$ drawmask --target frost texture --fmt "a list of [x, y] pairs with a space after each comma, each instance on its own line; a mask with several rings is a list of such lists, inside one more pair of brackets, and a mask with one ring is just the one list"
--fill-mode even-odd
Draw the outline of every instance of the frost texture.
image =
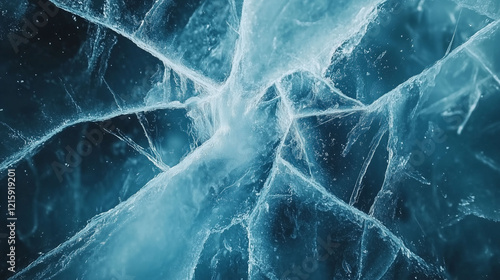
[[[500, 77], [500, 2], [464, 0], [424, 1], [237, 0], [141, 1], [109, 0], [54, 0], [64, 13], [54, 20], [70, 22], [85, 34], [74, 46], [59, 46], [64, 53], [38, 51], [44, 67], [16, 72], [17, 86], [1, 78], [10, 95], [2, 105], [0, 128], [4, 136], [0, 150], [0, 171], [15, 166], [35, 176], [26, 184], [34, 187], [26, 198], [25, 222], [18, 231], [30, 261], [13, 279], [496, 279], [500, 273], [500, 190], [500, 151], [494, 141], [500, 137]], [[54, 152], [64, 161], [66, 140], [98, 127], [95, 123], [107, 120], [114, 126], [105, 130], [106, 142], [58, 181], [50, 165]], [[24, 111], [13, 112], [18, 89], [33, 89]], [[37, 49], [24, 53], [25, 65], [32, 63]], [[17, 69], [17, 60], [3, 63], [7, 69]]]

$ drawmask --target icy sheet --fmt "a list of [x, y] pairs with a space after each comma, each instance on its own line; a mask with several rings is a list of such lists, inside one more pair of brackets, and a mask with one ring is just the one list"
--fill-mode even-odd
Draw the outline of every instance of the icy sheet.
[[[54, 0], [49, 9], [57, 12], [37, 36], [14, 53], [7, 37], [17, 26], [2, 24], [1, 66], [0, 127], [0, 177], [4, 179], [7, 168], [17, 168], [19, 175], [19, 250], [18, 272], [10, 279], [498, 279], [500, 274], [500, 151], [497, 144], [500, 137], [500, 26], [499, 1], [438, 0], [306, 0], [192, 0], [188, 1]], [[16, 6], [0, 0], [9, 20], [20, 20], [41, 10], [36, 4]], [[84, 149], [83, 138], [92, 145]]]

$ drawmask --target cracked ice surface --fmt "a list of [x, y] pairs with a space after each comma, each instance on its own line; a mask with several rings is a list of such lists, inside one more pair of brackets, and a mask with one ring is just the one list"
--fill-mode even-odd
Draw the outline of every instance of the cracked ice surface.
[[[448, 0], [359, 0], [355, 1], [303, 0], [192, 0], [186, 1], [54, 0], [62, 11], [52, 19], [53, 25], [40, 34], [41, 42], [31, 42], [17, 58], [4, 57], [3, 66], [11, 72], [0, 79], [6, 91], [1, 100], [0, 129], [4, 135], [0, 148], [0, 171], [14, 166], [27, 174], [19, 184], [29, 190], [18, 195], [22, 206], [18, 241], [24, 246], [20, 269], [11, 279], [497, 279], [500, 274], [500, 151], [498, 147], [500, 120], [497, 107], [500, 102], [500, 1]], [[71, 170], [54, 168], [53, 163], [68, 161], [68, 152], [90, 131], [102, 131], [103, 142], [78, 164], [68, 164]], [[20, 7], [6, 7], [8, 14], [19, 19]], [[68, 26], [64, 33], [57, 29], [57, 24]]]

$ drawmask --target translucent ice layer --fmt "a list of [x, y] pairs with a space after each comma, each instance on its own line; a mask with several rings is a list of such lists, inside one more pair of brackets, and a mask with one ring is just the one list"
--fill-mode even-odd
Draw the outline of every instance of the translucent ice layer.
[[[0, 0], [9, 21], [19, 20], [21, 30], [11, 23], [2, 24], [0, 122], [0, 171], [15, 167], [23, 176], [19, 178], [19, 242], [22, 246], [18, 272], [10, 279], [498, 279], [500, 275], [500, 112], [500, 1], [463, 0], [244, 0], [143, 0], [59, 0], [16, 6]], [[24, 22], [43, 9], [51, 18], [29, 41], [12, 45], [11, 34], [23, 35]]]

